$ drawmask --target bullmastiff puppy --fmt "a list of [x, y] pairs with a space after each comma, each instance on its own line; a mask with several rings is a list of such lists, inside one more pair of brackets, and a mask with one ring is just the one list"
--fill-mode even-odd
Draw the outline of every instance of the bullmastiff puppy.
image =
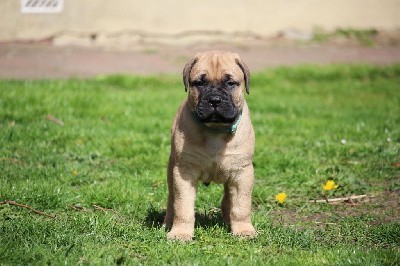
[[255, 137], [247, 104], [244, 98], [244, 91], [249, 92], [250, 74], [248, 68], [238, 55], [234, 53], [217, 51], [210, 51], [197, 54], [194, 58], [187, 63], [183, 70], [183, 80], [188, 96], [183, 102], [174, 118], [171, 134], [171, 150], [168, 167], [168, 204], [164, 224], [170, 230], [167, 234], [167, 238], [185, 241], [191, 240], [194, 235], [195, 213], [195, 201], [198, 181], [207, 184], [211, 182], [224, 184], [224, 194], [221, 206], [223, 219], [230, 227], [233, 235], [253, 237], [257, 234], [251, 222], [251, 196], [254, 176], [252, 163], [253, 159]]

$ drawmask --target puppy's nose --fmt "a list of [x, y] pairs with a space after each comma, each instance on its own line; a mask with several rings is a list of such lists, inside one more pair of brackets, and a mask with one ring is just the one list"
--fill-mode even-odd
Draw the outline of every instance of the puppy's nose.
[[218, 106], [222, 101], [222, 98], [220, 96], [214, 95], [216, 96], [211, 96], [209, 99], [209, 103], [214, 107]]

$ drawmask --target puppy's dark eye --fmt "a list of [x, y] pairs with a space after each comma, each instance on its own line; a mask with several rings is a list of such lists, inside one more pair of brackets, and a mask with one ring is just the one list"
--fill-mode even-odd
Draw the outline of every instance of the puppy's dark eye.
[[230, 80], [226, 82], [226, 86], [229, 88], [233, 88], [238, 85], [238, 83], [232, 80]]
[[204, 80], [198, 80], [194, 82], [194, 85], [198, 87], [200, 87], [204, 86], [205, 83]]
[[199, 88], [203, 87], [207, 85], [207, 81], [204, 79], [197, 79], [199, 80], [195, 80], [193, 83], [193, 85]]

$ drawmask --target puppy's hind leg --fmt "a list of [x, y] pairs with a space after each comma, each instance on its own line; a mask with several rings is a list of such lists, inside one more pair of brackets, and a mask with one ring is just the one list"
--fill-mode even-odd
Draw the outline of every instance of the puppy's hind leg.
[[173, 204], [174, 199], [173, 184], [173, 165], [172, 156], [170, 156], [168, 167], [167, 179], [168, 187], [168, 199], [166, 213], [163, 224], [163, 226], [165, 226], [167, 230], [171, 230], [174, 215]]
[[231, 205], [229, 193], [229, 187], [227, 183], [225, 183], [224, 186], [224, 195], [221, 203], [221, 207], [222, 217], [224, 221], [227, 225], [230, 225], [230, 219]]

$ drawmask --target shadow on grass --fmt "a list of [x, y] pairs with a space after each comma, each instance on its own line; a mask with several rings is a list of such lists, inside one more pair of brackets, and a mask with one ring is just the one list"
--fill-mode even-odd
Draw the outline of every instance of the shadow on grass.
[[[210, 209], [212, 210], [201, 212], [203, 213], [197, 212], [195, 214], [195, 221], [196, 219], [195, 226], [197, 228], [208, 228], [217, 226], [220, 227], [227, 227], [222, 218], [221, 212], [220, 210]], [[163, 221], [165, 214], [165, 210], [157, 210], [154, 206], [150, 206], [147, 211], [147, 214], [144, 222], [144, 226], [151, 228], [162, 228]]]
[[157, 210], [154, 206], [150, 206], [147, 211], [147, 214], [144, 221], [144, 226], [148, 228], [161, 228], [162, 226], [164, 217], [166, 212], [163, 210]]

